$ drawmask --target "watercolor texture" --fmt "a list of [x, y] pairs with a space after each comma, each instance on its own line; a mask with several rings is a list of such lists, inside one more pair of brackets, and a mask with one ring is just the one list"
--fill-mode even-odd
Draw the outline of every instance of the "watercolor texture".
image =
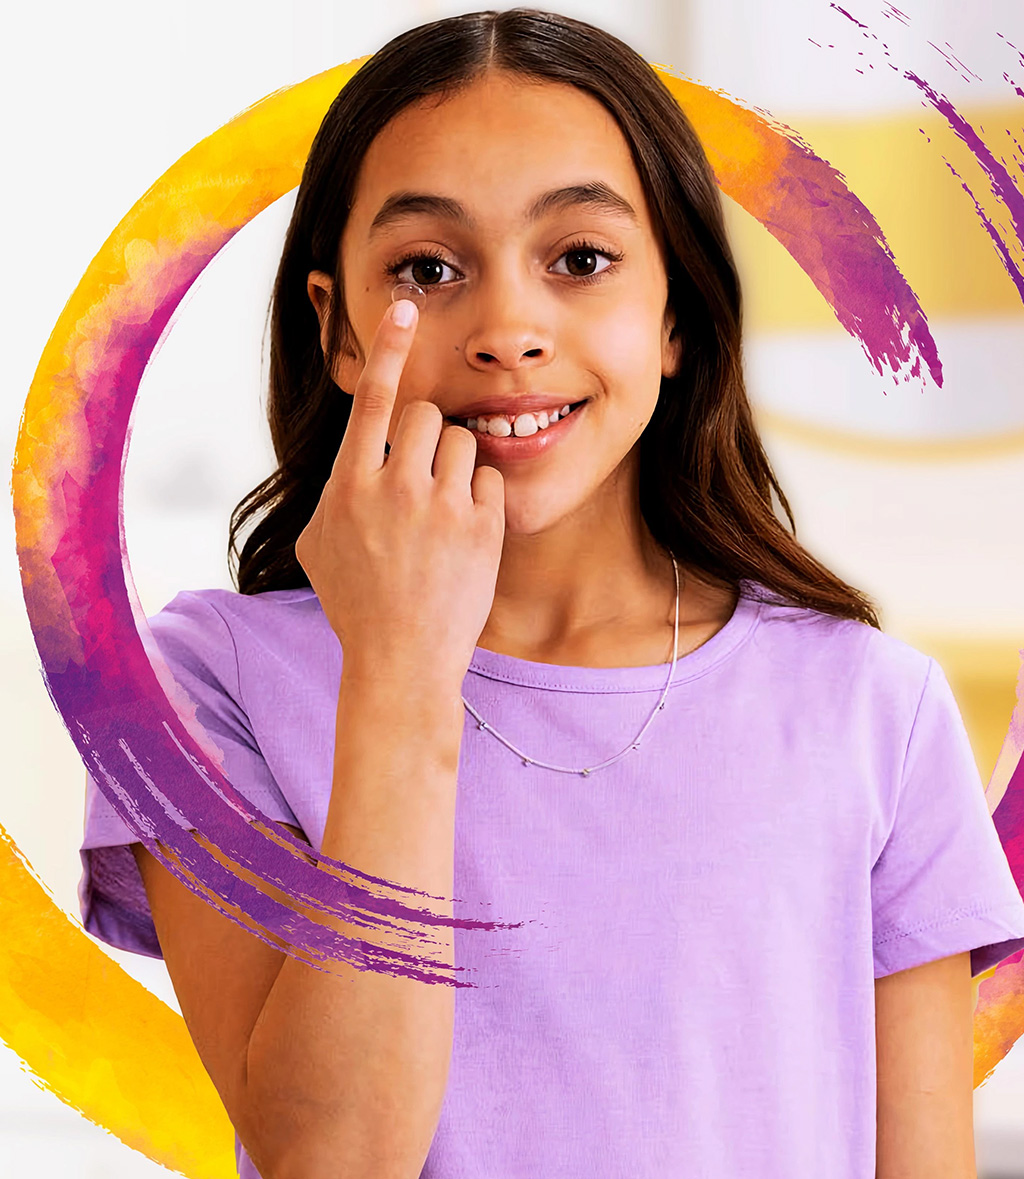
[[[132, 582], [123, 528], [123, 473], [134, 401], [144, 369], [187, 291], [234, 233], [298, 182], [312, 137], [333, 97], [367, 58], [360, 58], [273, 94], [246, 110], [182, 156], [137, 202], [103, 244], [63, 311], [40, 360], [24, 409], [12, 477], [19, 558], [26, 604], [47, 689], [88, 769], [115, 809], [172, 873], [255, 935], [316, 967], [340, 958], [367, 968], [460, 987], [474, 983], [431, 955], [436, 925], [478, 930], [495, 953], [506, 952], [523, 922], [543, 923], [543, 913], [447, 919], [430, 906], [435, 898], [320, 856], [254, 808], [221, 773], [218, 751], [158, 653]], [[0, 847], [0, 885], [8, 898], [0, 963], [0, 1035], [58, 1096], [144, 1153], [195, 1179], [233, 1174], [228, 1123], [181, 1020], [109, 961], [60, 911], [8, 839]], [[827, 162], [817, 157], [795, 132], [757, 111], [659, 66], [658, 71], [704, 140], [721, 188], [784, 245], [877, 371], [899, 381], [942, 382], [941, 363], [923, 311], [871, 214]], [[1018, 954], [995, 967], [980, 983], [975, 1025], [976, 1085], [982, 1082], [1024, 1031], [1024, 963]], [[1019, 888], [1024, 881], [1024, 770], [1018, 756], [993, 816]], [[963, 128], [963, 138], [979, 157], [1013, 218], [1011, 233], [1019, 239], [1024, 219], [1014, 178], [999, 171]], [[345, 938], [317, 919], [326, 913], [357, 923], [366, 931], [363, 939]], [[958, 116], [931, 91], [933, 103], [954, 125]], [[1023, 716], [1020, 702], [1010, 731], [1020, 732]]]

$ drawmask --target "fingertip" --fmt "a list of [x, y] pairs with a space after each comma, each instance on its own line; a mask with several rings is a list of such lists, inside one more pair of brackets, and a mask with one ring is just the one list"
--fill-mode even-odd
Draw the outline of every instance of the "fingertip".
[[418, 313], [418, 309], [415, 303], [408, 299], [401, 299], [393, 303], [391, 311], [393, 321], [400, 327], [407, 328], [413, 324]]

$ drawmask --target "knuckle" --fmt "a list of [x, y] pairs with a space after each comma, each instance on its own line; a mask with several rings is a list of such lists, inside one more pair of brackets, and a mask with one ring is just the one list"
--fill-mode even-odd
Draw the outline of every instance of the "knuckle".
[[339, 463], [335, 468], [325, 489], [325, 494], [329, 497], [329, 501], [333, 503], [339, 500], [343, 502], [347, 501], [356, 489], [359, 475], [358, 469], [351, 466], [347, 463]]
[[435, 490], [436, 499], [444, 515], [451, 520], [461, 521], [465, 514], [467, 506], [472, 501], [468, 486], [460, 486], [457, 482], [442, 480], [437, 483]]
[[391, 395], [388, 390], [378, 384], [373, 384], [362, 390], [361, 400], [365, 409], [369, 409], [371, 413], [378, 414], [385, 413], [391, 404]]
[[392, 401], [392, 393], [382, 381], [371, 378], [362, 382], [359, 391], [359, 399], [364, 405], [372, 410], [380, 410], [386, 408]]
[[422, 491], [422, 480], [413, 472], [405, 468], [396, 467], [391, 480], [390, 487], [391, 494], [399, 507], [407, 508], [418, 499]]

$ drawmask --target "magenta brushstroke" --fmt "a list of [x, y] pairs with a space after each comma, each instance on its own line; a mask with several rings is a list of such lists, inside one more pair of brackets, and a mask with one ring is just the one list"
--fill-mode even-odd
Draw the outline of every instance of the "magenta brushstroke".
[[[914, 71], [901, 70], [902, 76], [915, 87], [944, 119], [956, 136], [964, 143], [987, 177], [991, 191], [1009, 215], [1011, 228], [1002, 231], [985, 211], [975, 194], [954, 166], [943, 156], [944, 161], [972, 202], [976, 212], [1020, 298], [1024, 301], [1024, 272], [1014, 257], [1014, 250], [1024, 248], [1024, 195], [1018, 185], [1024, 173], [1019, 165], [1017, 179], [989, 147], [978, 130], [957, 110], [951, 100]], [[1002, 798], [993, 812], [993, 820], [1018, 889], [1024, 894], [1024, 760], [1023, 756], [1014, 769]], [[888, 46], [849, 13], [834, 3], [830, 6], [858, 27], [862, 35], [880, 44], [886, 56], [890, 56]], [[974, 78], [979, 78], [954, 56], [928, 42], [950, 66], [955, 62]], [[1012, 153], [1019, 164], [1024, 154], [1024, 147], [1007, 128], [1006, 133], [1013, 145]], [[905, 14], [888, 4], [884, 13], [906, 25], [909, 21]], [[1024, 91], [1006, 72], [1003, 77], [1018, 97], [1024, 98]], [[1020, 63], [1024, 66], [1024, 53], [1000, 32], [998, 37], [1017, 52]], [[1015, 959], [1024, 957], [1023, 950]]]

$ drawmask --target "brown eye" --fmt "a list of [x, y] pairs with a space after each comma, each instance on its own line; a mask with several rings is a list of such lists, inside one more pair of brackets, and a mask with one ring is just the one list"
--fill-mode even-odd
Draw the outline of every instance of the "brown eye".
[[583, 277], [594, 273], [594, 269], [596, 265], [597, 251], [577, 249], [569, 252], [565, 255], [567, 267], [570, 274], [579, 277]]
[[[582, 242], [573, 242], [568, 249], [557, 259], [556, 272], [579, 280], [584, 284], [597, 280], [616, 263], [622, 260], [623, 254]], [[559, 269], [564, 263], [566, 270]]]
[[424, 257], [413, 261], [410, 271], [416, 284], [421, 286], [428, 285], [433, 285], [439, 282], [445, 265], [438, 259], [430, 257]]

